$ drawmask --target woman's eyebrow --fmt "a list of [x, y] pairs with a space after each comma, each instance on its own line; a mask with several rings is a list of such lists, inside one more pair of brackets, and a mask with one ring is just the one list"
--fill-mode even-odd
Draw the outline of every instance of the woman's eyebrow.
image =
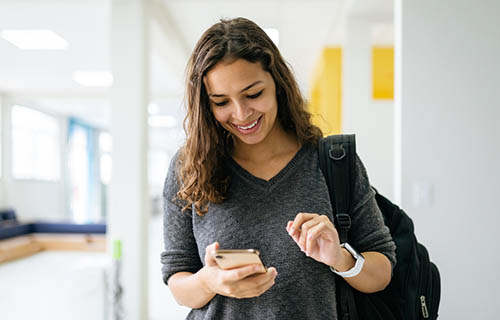
[[[259, 80], [258, 80], [246, 87], [241, 90], [240, 93], [244, 92], [244, 91], [248, 90], [254, 86], [258, 84], [263, 83], [263, 81]], [[208, 96], [213, 97], [223, 97], [226, 95], [222, 94], [211, 94]]]

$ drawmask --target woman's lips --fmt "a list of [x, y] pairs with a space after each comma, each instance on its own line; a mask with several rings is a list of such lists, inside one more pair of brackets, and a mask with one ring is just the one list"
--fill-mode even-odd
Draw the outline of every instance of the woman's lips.
[[233, 124], [233, 128], [234, 127], [241, 133], [246, 135], [251, 134], [257, 131], [260, 127], [262, 116], [260, 116], [256, 121], [248, 123], [246, 126], [242, 126], [237, 125]]

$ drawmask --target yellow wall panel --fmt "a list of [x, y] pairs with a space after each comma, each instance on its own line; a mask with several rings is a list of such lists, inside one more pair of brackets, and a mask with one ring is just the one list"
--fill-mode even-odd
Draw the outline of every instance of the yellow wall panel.
[[341, 97], [342, 87], [341, 82], [342, 52], [341, 48], [333, 47], [324, 48], [314, 71], [309, 102], [309, 110], [313, 115], [313, 122], [321, 128], [324, 135], [336, 134], [341, 133], [341, 124], [342, 116]]
[[372, 50], [372, 93], [373, 99], [394, 99], [394, 49], [391, 47], [374, 47]]
[[[342, 49], [338, 47], [326, 47], [322, 52], [313, 72], [312, 83], [309, 100], [309, 110], [313, 115], [313, 122], [320, 127], [325, 135], [338, 134], [342, 132]], [[394, 51], [392, 47], [373, 47], [372, 52], [372, 93], [373, 99], [393, 99], [394, 93]]]

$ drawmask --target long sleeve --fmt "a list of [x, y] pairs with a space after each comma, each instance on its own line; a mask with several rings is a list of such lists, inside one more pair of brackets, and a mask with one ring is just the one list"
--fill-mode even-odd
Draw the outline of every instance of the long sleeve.
[[202, 264], [195, 239], [193, 234], [192, 219], [192, 210], [182, 210], [183, 202], [176, 198], [176, 194], [179, 189], [179, 182], [176, 174], [177, 170], [176, 166], [178, 156], [178, 152], [172, 159], [164, 186], [163, 195], [163, 201], [164, 217], [163, 222], [164, 250], [161, 254], [163, 281], [168, 285], [168, 279], [174, 274], [182, 271], [195, 273], [202, 268]]
[[354, 248], [360, 252], [373, 251], [379, 252], [387, 256], [393, 268], [396, 262], [395, 245], [390, 234], [388, 227], [385, 226], [382, 214], [375, 200], [375, 192], [370, 185], [365, 168], [359, 157], [356, 157], [356, 163], [355, 178], [353, 200], [353, 210], [351, 214], [352, 226], [349, 232], [349, 241]]

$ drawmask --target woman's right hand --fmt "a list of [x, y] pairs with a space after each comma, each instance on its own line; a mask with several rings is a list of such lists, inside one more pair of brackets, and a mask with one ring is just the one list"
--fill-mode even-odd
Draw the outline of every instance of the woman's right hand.
[[224, 270], [219, 267], [212, 255], [213, 251], [218, 249], [219, 244], [216, 242], [206, 247], [205, 258], [205, 265], [200, 271], [199, 275], [204, 288], [209, 292], [239, 299], [255, 297], [259, 296], [271, 288], [274, 283], [277, 273], [276, 269], [272, 267], [267, 269], [267, 273], [258, 273], [262, 268], [258, 265], [250, 265], [228, 270]]

